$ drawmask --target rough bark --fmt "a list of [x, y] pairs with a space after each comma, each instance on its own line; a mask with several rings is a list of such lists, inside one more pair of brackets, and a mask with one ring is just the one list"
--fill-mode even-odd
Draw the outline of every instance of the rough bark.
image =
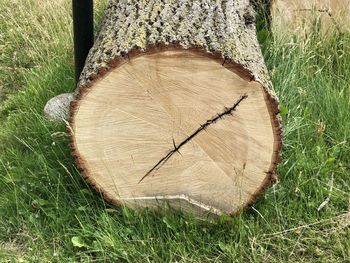
[[69, 107], [70, 103], [74, 100], [74, 94], [72, 93], [65, 93], [54, 97], [47, 102], [44, 108], [44, 112], [46, 116], [50, 119], [54, 121], [58, 121], [67, 120], [69, 116]]
[[277, 101], [256, 36], [255, 15], [254, 9], [248, 0], [215, 1], [209, 0], [200, 1], [184, 0], [171, 0], [129, 1], [125, 0], [117, 1], [111, 0], [108, 5], [105, 12], [105, 18], [100, 29], [94, 46], [90, 52], [78, 86], [88, 86], [93, 79], [102, 72], [112, 67], [114, 60], [125, 56], [134, 50], [146, 51], [150, 46], [173, 45], [179, 45], [184, 48], [201, 47], [210, 53], [218, 53], [225, 59], [230, 60], [244, 68], [254, 79], [262, 84], [272, 99]]

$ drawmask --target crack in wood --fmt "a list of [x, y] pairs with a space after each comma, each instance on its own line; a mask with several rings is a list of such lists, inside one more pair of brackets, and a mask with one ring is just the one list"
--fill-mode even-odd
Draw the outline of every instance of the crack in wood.
[[177, 146], [176, 145], [174, 140], [173, 138], [173, 143], [174, 149], [169, 152], [166, 156], [159, 160], [159, 162], [152, 167], [139, 181], [138, 184], [142, 182], [145, 178], [149, 176], [152, 172], [157, 170], [169, 160], [173, 154], [177, 152], [180, 153], [179, 151], [182, 146], [183, 146], [191, 140], [197, 135], [204, 130], [210, 125], [215, 123], [216, 122], [220, 119], [227, 115], [232, 115], [232, 114], [240, 104], [242, 101], [248, 98], [248, 95], [244, 94], [246, 95], [242, 95], [230, 108], [225, 107], [224, 111], [208, 120], [202, 125], [194, 132], [184, 140]]

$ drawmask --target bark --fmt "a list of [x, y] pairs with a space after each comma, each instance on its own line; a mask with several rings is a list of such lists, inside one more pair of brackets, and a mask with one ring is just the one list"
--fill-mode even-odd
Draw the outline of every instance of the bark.
[[195, 0], [157, 0], [143, 1], [111, 0], [106, 8], [105, 17], [100, 28], [96, 41], [88, 56], [85, 67], [80, 78], [79, 86], [89, 86], [91, 82], [100, 72], [109, 70], [116, 59], [124, 57], [133, 50], [147, 51], [150, 46], [173, 45], [179, 45], [184, 48], [201, 47], [210, 53], [219, 53], [222, 57], [239, 65], [251, 75], [254, 80], [261, 83], [272, 100], [278, 102], [273, 90], [256, 35], [254, 6], [247, 0], [214, 1], [210, 0], [199, 1]]
[[74, 97], [72, 93], [65, 93], [57, 96], [49, 100], [46, 104], [44, 108], [44, 112], [47, 118], [54, 121], [58, 121], [67, 120], [69, 115], [69, 107], [70, 103], [74, 100]]

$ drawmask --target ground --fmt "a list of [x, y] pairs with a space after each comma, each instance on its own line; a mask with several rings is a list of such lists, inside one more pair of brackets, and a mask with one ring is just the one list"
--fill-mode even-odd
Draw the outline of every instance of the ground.
[[[0, 91], [2, 103], [0, 107], [0, 214], [0, 262], [142, 262], [210, 262], [350, 262], [350, 113], [350, 33], [335, 33], [331, 36], [325, 37], [314, 34], [303, 40], [295, 38], [275, 39], [264, 29], [259, 31], [259, 36], [276, 91], [280, 99], [284, 128], [283, 160], [278, 169], [279, 179], [255, 204], [236, 217], [223, 216], [217, 220], [203, 221], [169, 210], [157, 212], [149, 211], [135, 212], [128, 209], [111, 206], [98, 194], [85, 183], [75, 166], [69, 151], [65, 125], [52, 123], [44, 118], [43, 107], [51, 96], [74, 90], [74, 80], [71, 35], [70, 1], [2, 0], [0, 6]], [[105, 1], [97, 1], [97, 22]]]

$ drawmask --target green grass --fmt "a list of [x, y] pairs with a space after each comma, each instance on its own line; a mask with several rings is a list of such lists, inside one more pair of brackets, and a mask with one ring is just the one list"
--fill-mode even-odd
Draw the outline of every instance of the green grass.
[[[52, 1], [48, 0], [39, 5], [35, 0], [3, 1], [0, 11], [1, 23], [1, 85], [5, 87], [6, 94], [13, 93], [1, 106], [0, 115], [3, 122], [0, 127], [0, 262], [114, 262], [118, 261], [141, 262], [305, 262], [350, 262], [350, 112], [350, 34], [336, 35], [329, 38], [311, 37], [306, 41], [288, 40], [274, 41], [268, 36], [264, 44], [264, 54], [271, 73], [274, 85], [283, 106], [284, 140], [283, 161], [278, 170], [279, 180], [254, 206], [235, 218], [222, 217], [214, 221], [203, 221], [172, 211], [149, 211], [135, 212], [125, 208], [113, 207], [104, 202], [103, 198], [86, 184], [77, 170], [70, 155], [65, 125], [48, 122], [43, 115], [43, 108], [47, 100], [57, 94], [72, 90], [74, 86], [69, 9], [69, 1], [60, 1], [51, 8]], [[318, 212], [319, 206], [330, 196], [329, 202]], [[7, 66], [16, 68], [14, 75], [10, 74]], [[20, 93], [12, 92], [23, 86]], [[18, 54], [14, 61], [14, 51]]]

